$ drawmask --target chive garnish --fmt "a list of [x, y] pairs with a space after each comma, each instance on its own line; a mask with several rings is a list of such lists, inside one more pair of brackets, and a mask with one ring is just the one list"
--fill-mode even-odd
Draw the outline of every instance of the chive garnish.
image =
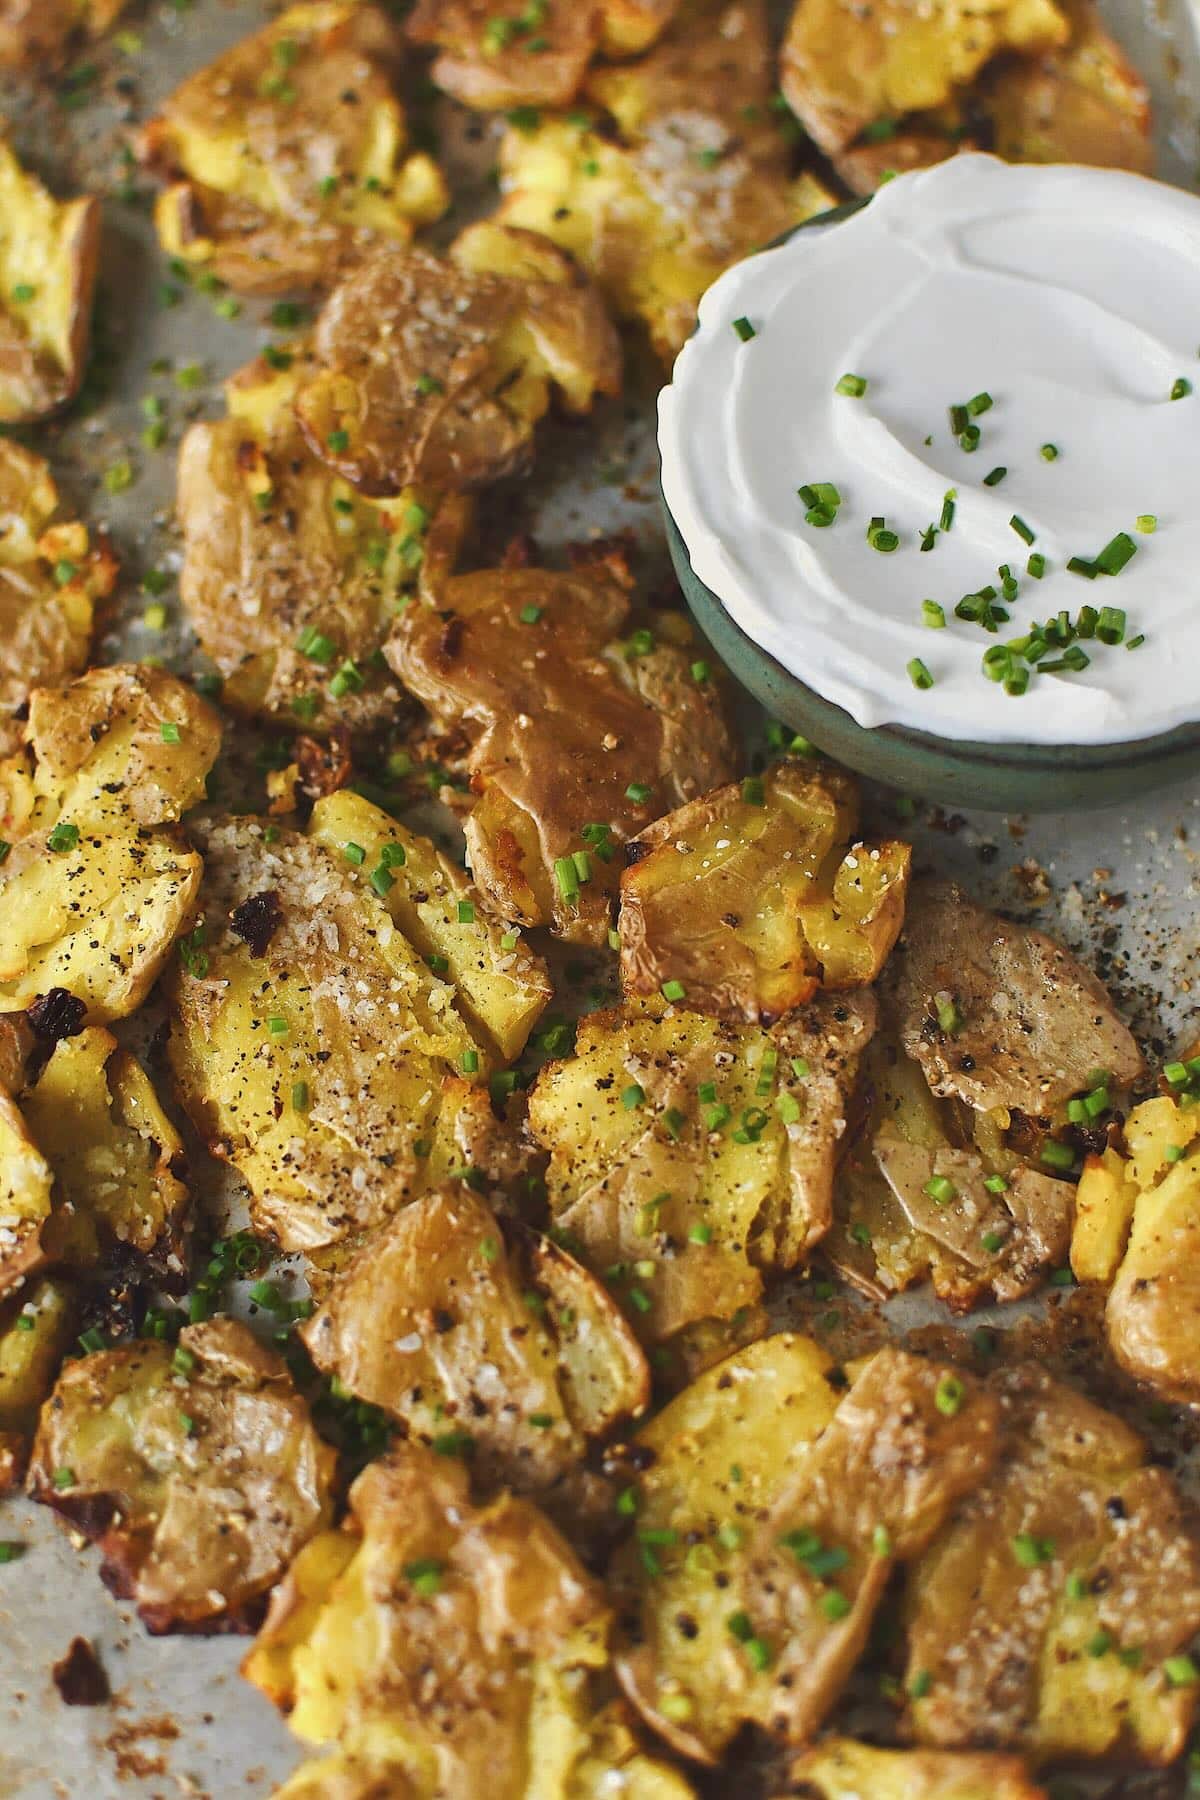
[[1068, 571], [1078, 574], [1090, 580], [1094, 580], [1099, 572], [1097, 565], [1093, 562], [1085, 558], [1073, 555], [1068, 561], [1067, 566]]
[[1031, 545], [1035, 542], [1036, 534], [1024, 520], [1018, 515], [1014, 514], [1010, 518], [1010, 526], [1027, 545]]
[[1155, 515], [1149, 514], [1137, 515], [1135, 523], [1138, 532], [1146, 535], [1153, 534], [1157, 528], [1157, 519]]
[[977, 449], [981, 438], [981, 432], [979, 427], [970, 423], [959, 435], [958, 440], [961, 449], [969, 453]]
[[836, 384], [835, 390], [838, 394], [850, 397], [861, 397], [866, 393], [868, 385], [867, 379], [857, 374], [847, 373], [842, 375]]
[[1105, 606], [1100, 612], [1095, 631], [1096, 637], [1102, 642], [1109, 645], [1115, 645], [1121, 642], [1125, 636], [1126, 616], [1124, 610]]
[[1006, 466], [996, 466], [984, 477], [983, 484], [989, 487], [993, 487], [997, 485], [1004, 479], [1008, 472]]
[[1192, 384], [1187, 378], [1179, 377], [1173, 383], [1170, 394], [1170, 399], [1174, 401], [1190, 395], [1192, 391]]
[[924, 599], [922, 603], [922, 617], [924, 625], [931, 629], [944, 629], [947, 623], [944, 608], [936, 602], [930, 599]]
[[1049, 461], [1056, 460], [1059, 454], [1058, 448], [1052, 443], [1047, 442], [1040, 447], [1040, 453], [1043, 459]]
[[749, 341], [756, 336], [756, 329], [748, 319], [743, 316], [733, 321], [732, 327], [737, 336], [743, 343]]
[[966, 410], [971, 417], [976, 417], [991, 409], [994, 403], [992, 397], [986, 391], [982, 391], [971, 398], [966, 405]]
[[931, 689], [934, 684], [934, 678], [923, 661], [919, 658], [913, 658], [906, 665], [906, 670], [913, 686], [919, 690]]
[[949, 530], [953, 523], [955, 512], [955, 503], [957, 496], [957, 490], [952, 488], [944, 494], [942, 510], [938, 527], [944, 532]]
[[1128, 533], [1122, 531], [1117, 533], [1099, 553], [1095, 559], [1095, 567], [1101, 573], [1112, 576], [1118, 574], [1128, 563], [1137, 552], [1137, 545]]

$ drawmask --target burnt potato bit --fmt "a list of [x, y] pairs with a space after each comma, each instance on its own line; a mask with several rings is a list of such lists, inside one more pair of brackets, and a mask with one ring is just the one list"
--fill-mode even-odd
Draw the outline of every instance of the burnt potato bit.
[[18, 751], [24, 734], [18, 717], [35, 688], [61, 685], [86, 669], [96, 622], [117, 581], [118, 566], [104, 535], [92, 539], [82, 522], [56, 520], [60, 499], [47, 462], [10, 440], [0, 437], [0, 756]]
[[536, 423], [546, 411], [553, 386], [573, 412], [587, 412], [597, 393], [614, 394], [620, 390], [622, 352], [599, 296], [560, 249], [531, 233], [482, 222], [460, 236], [446, 262], [422, 250], [389, 249], [370, 258], [333, 292], [317, 324], [314, 345], [320, 368], [301, 383], [296, 402], [298, 420], [313, 453], [368, 495], [387, 495], [411, 485], [444, 492], [485, 484], [529, 466]]
[[235, 375], [226, 387], [227, 418], [193, 424], [181, 444], [176, 503], [185, 549], [180, 598], [203, 646], [223, 676], [222, 700], [230, 709], [322, 737], [345, 731], [354, 744], [371, 744], [410, 723], [413, 707], [382, 661], [381, 650], [400, 608], [427, 585], [433, 589], [453, 564], [470, 521], [470, 502], [454, 497], [442, 502], [411, 487], [374, 501], [362, 496], [309, 450], [294, 413], [295, 393], [317, 369], [311, 351], [300, 345], [275, 356], [282, 368], [260, 359]]
[[330, 1520], [334, 1452], [319, 1440], [282, 1359], [232, 1319], [185, 1327], [176, 1346], [145, 1341], [88, 1355], [65, 1368], [41, 1416], [30, 1462], [28, 1490], [100, 1545], [104, 1580], [117, 1595], [131, 1600], [150, 1631], [193, 1630], [245, 1622], [254, 1603], [279, 1579], [302, 1546]]
[[656, 615], [655, 630], [640, 629], [621, 642], [629, 620], [628, 577], [622, 564], [597, 563], [562, 574], [537, 569], [501, 569], [454, 577], [444, 583], [438, 605], [408, 608], [386, 652], [400, 680], [428, 706], [438, 727], [462, 727], [471, 741], [466, 763], [478, 801], [465, 822], [468, 856], [475, 881], [497, 913], [522, 925], [546, 925], [571, 943], [606, 944], [622, 846], [654, 816], [729, 776], [733, 751], [716, 680], [696, 681], [691, 671], [694, 641], [688, 626], [674, 615]]
[[552, 1218], [592, 1267], [613, 1285], [639, 1335], [654, 1343], [712, 1321], [730, 1321], [760, 1300], [766, 1276], [797, 1265], [830, 1226], [835, 1163], [860, 1053], [875, 1028], [873, 999], [857, 996], [825, 998], [769, 1035], [757, 1028], [735, 1027], [677, 1008], [661, 1018], [646, 1010], [591, 1014], [579, 1027], [575, 1056], [544, 1068], [530, 1096], [529, 1127], [550, 1156], [546, 1181]]
[[471, 1469], [481, 1479], [535, 1494], [570, 1484], [592, 1439], [644, 1411], [649, 1397], [649, 1369], [632, 1332], [606, 1288], [556, 1245], [510, 1222], [507, 1226], [465, 1184], [426, 1194], [367, 1242], [302, 1332], [313, 1361], [354, 1396], [384, 1409], [406, 1426], [409, 1438], [435, 1446], [456, 1432], [471, 1440]]
[[621, 883], [621, 980], [626, 995], [655, 995], [669, 983], [683, 990], [689, 1008], [737, 1020], [768, 1023], [810, 1000], [820, 987], [844, 990], [874, 981], [902, 925], [911, 850], [901, 843], [866, 844], [857, 838], [858, 794], [854, 778], [833, 767], [816, 769], [796, 760], [774, 764], [762, 775], [720, 788], [656, 821], [631, 842]]
[[[479, 1155], [462, 1154], [479, 1138], [477, 1111], [489, 1121], [484, 1137], [506, 1138], [488, 1103], [485, 1083], [494, 1059], [457, 1008], [457, 985], [447, 956], [421, 954], [403, 924], [408, 852], [386, 816], [361, 802], [375, 835], [322, 842], [320, 818], [310, 838], [251, 818], [218, 821], [204, 832], [205, 872], [197, 924], [185, 940], [169, 981], [173, 1017], [169, 1053], [179, 1095], [201, 1137], [215, 1154], [232, 1162], [250, 1187], [253, 1223], [288, 1250], [350, 1245], [455, 1168], [487, 1162], [486, 1145], [476, 1142]], [[267, 891], [274, 894], [278, 920], [259, 954], [233, 923], [248, 900]], [[522, 967], [536, 980], [538, 966], [527, 959], [495, 977], [502, 1002], [507, 1003]], [[421, 853], [434, 865], [438, 855], [426, 840]]]
[[886, 127], [911, 114], [931, 112], [956, 98], [994, 55], [1007, 50], [1033, 55], [1064, 46], [1071, 32], [1066, 14], [1051, 0], [974, 0], [968, 9], [938, 2], [922, 8], [913, 0], [891, 0], [865, 11], [844, 0], [798, 0], [782, 47], [781, 80], [784, 95], [812, 139], [829, 156], [841, 153], [872, 128]]
[[774, 64], [763, 0], [684, 0], [658, 44], [637, 62], [592, 69], [584, 96], [610, 116], [616, 129], [576, 117], [520, 117], [506, 134], [501, 148], [502, 221], [539, 231], [570, 252], [595, 280], [620, 316], [643, 321], [660, 356], [673, 359], [692, 328], [700, 295], [729, 264], [837, 201], [814, 174], [793, 175], [791, 150], [772, 102], [775, 86]]
[[1104, 1071], [1113, 1088], [1130, 1086], [1144, 1072], [1141, 1054], [1103, 987], [1064, 947], [1034, 928], [1013, 924], [977, 905], [955, 884], [929, 880], [915, 886], [900, 949], [889, 968], [905, 1051], [918, 1062], [934, 1094], [958, 1097], [979, 1110], [1003, 1108], [1041, 1117], [1093, 1085], [1095, 1071]]
[[992, 1382], [1003, 1412], [1002, 1446], [993, 1471], [907, 1574], [907, 1692], [918, 1742], [943, 1747], [1015, 1747], [1038, 1759], [1118, 1754], [1141, 1762], [1168, 1763], [1181, 1752], [1195, 1713], [1196, 1684], [1186, 1651], [1200, 1624], [1200, 1535], [1195, 1518], [1166, 1470], [1148, 1465], [1143, 1444], [1125, 1424], [1037, 1368], [1003, 1371]]
[[[99, 199], [88, 196], [60, 203], [24, 168], [0, 136], [0, 425], [34, 421], [58, 410], [74, 397], [82, 381], [90, 338], [92, 305], [98, 267], [101, 213]], [[0, 9], [0, 65], [4, 62], [5, 20]], [[0, 464], [0, 483], [8, 480]]]
[[328, 286], [380, 241], [408, 244], [416, 227], [437, 220], [450, 202], [443, 175], [428, 155], [407, 153], [407, 126], [395, 88], [404, 50], [399, 29], [380, 7], [343, 0], [314, 0], [293, 7], [185, 80], [141, 133], [141, 158], [170, 182], [157, 204], [156, 221], [164, 250], [212, 273], [241, 292], [272, 293]]
[[0, 66], [39, 71], [56, 66], [78, 38], [96, 38], [103, 34], [124, 10], [128, 0], [0, 0]]
[[802, 1745], [812, 1739], [865, 1646], [872, 1618], [897, 1565], [921, 1555], [959, 1501], [986, 1477], [996, 1451], [996, 1404], [971, 1378], [889, 1347], [868, 1360], [840, 1401], [831, 1361], [811, 1339], [781, 1333], [711, 1367], [637, 1434], [648, 1465], [635, 1484], [634, 1533], [610, 1571], [624, 1609], [638, 1620], [631, 1641], [617, 1655], [623, 1686], [650, 1723], [684, 1754], [714, 1764], [742, 1726], [752, 1721], [785, 1744]]
[[483, 1507], [471, 1504], [465, 1465], [454, 1456], [403, 1443], [362, 1472], [351, 1489], [348, 1528], [316, 1537], [297, 1558], [242, 1671], [288, 1714], [292, 1731], [308, 1744], [381, 1745], [400, 1769], [415, 1767], [427, 1777], [424, 1790], [476, 1800], [523, 1795], [538, 1759], [537, 1718], [543, 1700], [553, 1716], [560, 1688], [581, 1683], [607, 1661], [608, 1608], [603, 1593], [536, 1506], [505, 1494]]

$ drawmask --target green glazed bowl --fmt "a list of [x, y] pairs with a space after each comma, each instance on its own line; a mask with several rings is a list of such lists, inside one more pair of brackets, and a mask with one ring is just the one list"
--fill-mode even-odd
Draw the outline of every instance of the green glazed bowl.
[[900, 726], [861, 727], [846, 711], [821, 697], [754, 642], [729, 615], [719, 598], [694, 574], [683, 538], [664, 502], [669, 551], [688, 605], [700, 629], [733, 675], [770, 713], [846, 766], [891, 786], [943, 805], [1006, 812], [1062, 812], [1119, 804], [1200, 772], [1200, 723], [1149, 738], [1110, 745], [1081, 746], [998, 744], [946, 739]]
[[[732, 674], [770, 713], [847, 767], [901, 790], [944, 805], [1005, 812], [1064, 812], [1120, 804], [1200, 772], [1200, 722], [1147, 738], [1102, 746], [1000, 744], [943, 738], [898, 725], [861, 727], [845, 710], [821, 697], [749, 637], [728, 613], [719, 597], [694, 574], [684, 539], [663, 500], [670, 556], [693, 618]], [[780, 243], [811, 226], [835, 224], [868, 203], [860, 199], [818, 215], [775, 241]]]

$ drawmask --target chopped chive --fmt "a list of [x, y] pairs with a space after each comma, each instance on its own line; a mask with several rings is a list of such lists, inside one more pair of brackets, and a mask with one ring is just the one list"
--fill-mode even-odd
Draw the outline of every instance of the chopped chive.
[[1057, 459], [1059, 454], [1058, 448], [1052, 443], [1046, 442], [1040, 448], [1040, 454], [1044, 460], [1053, 461]]
[[1127, 533], [1122, 531], [1117, 533], [1099, 553], [1095, 559], [1095, 566], [1100, 573], [1114, 577], [1124, 568], [1137, 552], [1138, 547], [1134, 541]]
[[1105, 607], [1100, 610], [1095, 630], [1096, 637], [1102, 642], [1109, 645], [1115, 645], [1121, 642], [1125, 636], [1126, 622], [1126, 615], [1123, 610], [1110, 607]]
[[1075, 1161], [1075, 1153], [1070, 1146], [1054, 1139], [1049, 1139], [1041, 1146], [1040, 1161], [1046, 1167], [1064, 1171], [1072, 1168]]
[[1020, 516], [1014, 514], [1010, 518], [1010, 526], [1027, 545], [1031, 545], [1035, 542], [1036, 534]]
[[1157, 528], [1157, 519], [1155, 514], [1142, 514], [1137, 516], [1135, 523], [1137, 529], [1140, 533], [1148, 535], [1154, 533]]
[[979, 416], [991, 409], [994, 403], [992, 397], [986, 391], [982, 391], [971, 398], [966, 404], [966, 412], [973, 417]]
[[960, 1411], [966, 1396], [965, 1386], [959, 1378], [945, 1373], [939, 1380], [934, 1397], [937, 1410], [947, 1417], [954, 1417]]
[[923, 1192], [940, 1206], [948, 1204], [957, 1198], [958, 1190], [946, 1177], [936, 1175], [924, 1184]]
[[968, 453], [974, 452], [978, 447], [982, 435], [979, 427], [971, 424], [959, 435], [958, 441], [961, 449]]
[[840, 395], [851, 397], [861, 397], [866, 393], [868, 386], [867, 379], [850, 372], [842, 375], [836, 384], [835, 391]]
[[1090, 560], [1079, 556], [1072, 556], [1067, 563], [1067, 571], [1080, 575], [1089, 580], [1094, 580], [1099, 572], [1096, 564]]
[[639, 805], [644, 805], [650, 798], [653, 790], [648, 784], [634, 782], [629, 784], [625, 791], [626, 798]]
[[348, 841], [342, 848], [343, 858], [355, 866], [361, 866], [365, 861], [366, 852], [363, 847], [352, 841]]
[[996, 466], [983, 479], [983, 485], [993, 487], [999, 484], [1007, 474], [1007, 466]]
[[160, 738], [162, 742], [169, 744], [179, 744], [181, 740], [181, 729], [177, 722], [163, 719], [160, 723]]
[[389, 869], [381, 863], [372, 872], [369, 878], [369, 883], [373, 890], [382, 898], [388, 893], [394, 884], [394, 878]]
[[686, 991], [684, 984], [676, 978], [662, 984], [661, 991], [664, 998], [671, 1002], [678, 1002], [684, 999]]
[[957, 489], [951, 489], [944, 495], [939, 524], [939, 529], [944, 532], [948, 531], [952, 526], [955, 513], [955, 503], [957, 496]]
[[990, 1254], [998, 1252], [1003, 1246], [1005, 1240], [1001, 1233], [994, 1231], [989, 1231], [982, 1235], [981, 1242], [983, 1249]]
[[1192, 383], [1187, 378], [1179, 377], [1174, 381], [1170, 393], [1170, 399], [1174, 401], [1190, 395], [1192, 391]]
[[738, 338], [743, 342], [747, 342], [756, 336], [756, 329], [752, 324], [749, 319], [743, 316], [733, 321], [732, 327]]
[[540, 620], [543, 614], [543, 609], [539, 606], [530, 604], [521, 608], [518, 616], [521, 623], [530, 625], [535, 624]]
[[1131, 651], [1141, 647], [1145, 643], [1145, 638], [1144, 634], [1138, 634], [1126, 642], [1125, 648]]
[[561, 896], [569, 905], [578, 899], [580, 888], [578, 875], [572, 856], [564, 856], [555, 860], [554, 867], [555, 879]]
[[944, 608], [936, 602], [930, 599], [924, 599], [922, 603], [922, 617], [924, 625], [931, 629], [944, 629], [947, 623]]
[[1006, 1178], [1000, 1174], [994, 1174], [985, 1178], [983, 1185], [987, 1191], [997, 1194], [1007, 1191], [1009, 1184]]
[[309, 1088], [307, 1082], [299, 1080], [293, 1084], [291, 1092], [291, 1100], [292, 1110], [299, 1114], [303, 1114], [307, 1112], [309, 1104]]
[[919, 658], [911, 658], [906, 665], [906, 671], [915, 689], [922, 690], [928, 690], [935, 684], [934, 678], [923, 661]]

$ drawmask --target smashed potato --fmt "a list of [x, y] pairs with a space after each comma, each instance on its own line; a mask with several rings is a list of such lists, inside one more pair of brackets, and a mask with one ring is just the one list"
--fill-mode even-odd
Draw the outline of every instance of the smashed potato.
[[56, 65], [77, 37], [95, 38], [103, 34], [125, 8], [129, 0], [0, 0], [0, 67], [13, 67], [37, 71]]
[[61, 1361], [74, 1339], [78, 1306], [71, 1287], [59, 1281], [46, 1279], [0, 1307], [0, 1494], [17, 1483], [23, 1474], [29, 1442], [36, 1427], [39, 1411], [53, 1385]]
[[713, 1763], [743, 1724], [752, 1721], [787, 1744], [810, 1741], [865, 1646], [872, 1618], [896, 1565], [923, 1552], [958, 1501], [986, 1476], [996, 1450], [996, 1405], [974, 1381], [890, 1347], [871, 1357], [840, 1402], [834, 1365], [812, 1340], [782, 1334], [762, 1341], [709, 1370], [637, 1434], [649, 1465], [637, 1481], [634, 1538], [619, 1554], [614, 1576], [638, 1617], [634, 1642], [617, 1659], [624, 1687], [647, 1718], [675, 1747], [703, 1762]]
[[522, 120], [507, 132], [501, 148], [502, 220], [541, 232], [569, 251], [594, 278], [621, 316], [643, 320], [660, 355], [673, 359], [693, 327], [698, 298], [728, 265], [836, 201], [813, 174], [791, 177], [789, 150], [771, 108], [773, 63], [762, 0], [685, 0], [658, 45], [638, 62], [593, 71], [586, 94], [615, 118], [617, 137], [575, 118]]
[[119, 569], [107, 539], [101, 534], [92, 542], [85, 524], [72, 521], [53, 523], [60, 500], [47, 462], [10, 440], [0, 437], [0, 755], [10, 755], [19, 748], [24, 734], [17, 717], [34, 688], [58, 685], [86, 669], [98, 611], [114, 589]]
[[617, 640], [629, 622], [628, 574], [616, 558], [561, 574], [536, 568], [480, 571], [444, 582], [437, 607], [413, 606], [402, 615], [386, 654], [401, 681], [429, 707], [439, 728], [465, 730], [471, 742], [466, 764], [479, 799], [465, 823], [468, 860], [478, 886], [498, 915], [526, 926], [546, 925], [569, 942], [605, 945], [619, 873], [616, 851], [652, 818], [724, 779], [732, 772], [732, 748], [716, 681], [696, 680], [691, 630], [680, 617], [665, 614], [623, 643]]
[[308, 1744], [369, 1742], [386, 1745], [386, 1758], [417, 1774], [415, 1792], [466, 1800], [515, 1800], [531, 1791], [539, 1704], [547, 1684], [605, 1666], [608, 1615], [605, 1598], [555, 1531], [531, 1503], [506, 1495], [479, 1509], [470, 1503], [466, 1470], [455, 1458], [403, 1443], [365, 1469], [351, 1488], [349, 1528], [320, 1535], [302, 1552], [275, 1598], [264, 1629], [243, 1665], [243, 1673], [289, 1715], [290, 1728]]
[[410, 489], [377, 501], [365, 499], [311, 453], [297, 423], [293, 402], [307, 370], [316, 371], [311, 351], [299, 347], [275, 354], [275, 367], [261, 358], [233, 377], [226, 387], [228, 418], [191, 425], [181, 445], [175, 505], [186, 547], [180, 586], [182, 602], [204, 649], [223, 675], [222, 701], [233, 710], [321, 735], [344, 729], [356, 741], [375, 738], [407, 721], [412, 706], [381, 660], [381, 650], [400, 608], [428, 583], [434, 587], [453, 564], [471, 515], [462, 499], [439, 503]]
[[1034, 54], [1063, 47], [1071, 34], [1068, 19], [1052, 0], [937, 0], [928, 6], [915, 0], [888, 0], [864, 10], [847, 0], [798, 0], [782, 49], [781, 83], [786, 99], [817, 146], [830, 156], [846, 150], [867, 128], [943, 106], [971, 81], [994, 54], [1008, 50]]
[[727, 1025], [694, 1013], [592, 1013], [579, 1027], [575, 1056], [543, 1070], [530, 1096], [529, 1125], [536, 1140], [551, 1153], [547, 1181], [551, 1216], [592, 1267], [614, 1283], [640, 1334], [655, 1342], [708, 1319], [730, 1320], [762, 1295], [764, 1271], [793, 1267], [829, 1227], [836, 1148], [860, 1052], [874, 1028], [873, 1002], [856, 997], [824, 1001], [774, 1034]]
[[907, 925], [890, 968], [905, 1051], [919, 1063], [934, 1094], [958, 1097], [977, 1109], [1016, 1109], [1034, 1117], [1048, 1114], [1071, 1097], [1095, 1086], [1100, 1071], [1108, 1085], [1122, 1089], [1137, 1080], [1145, 1068], [1139, 1049], [1100, 982], [1060, 944], [1034, 928], [1013, 924], [977, 905], [953, 883], [923, 879], [911, 892]]
[[341, 857], [349, 844], [366, 851], [366, 866], [376, 868], [386, 855], [393, 880], [382, 899], [395, 924], [419, 953], [455, 987], [456, 1004], [470, 1026], [507, 1063], [517, 1058], [552, 994], [545, 962], [491, 916], [465, 874], [427, 838], [410, 830], [352, 791], [342, 790], [315, 803], [307, 833]]
[[331, 295], [317, 324], [314, 345], [320, 368], [301, 383], [295, 404], [298, 419], [312, 452], [367, 495], [388, 495], [413, 485], [438, 491], [470, 488], [522, 470], [531, 461], [535, 425], [548, 409], [552, 385], [573, 413], [587, 412], [598, 394], [616, 394], [622, 384], [620, 343], [598, 295], [561, 250], [536, 235], [485, 222], [467, 229], [445, 262], [425, 251], [382, 250], [353, 272]]
[[837, 990], [869, 983], [878, 974], [902, 925], [911, 850], [899, 843], [849, 845], [858, 823], [857, 783], [837, 768], [815, 770], [799, 761], [772, 764], [765, 776], [723, 787], [656, 821], [629, 843], [621, 886], [621, 975], [626, 995], [657, 994], [667, 982], [683, 986], [689, 1008], [738, 1020], [769, 1022], [812, 998], [819, 986]]
[[528, 1492], [547, 1489], [573, 1475], [592, 1438], [646, 1409], [650, 1375], [636, 1339], [607, 1291], [564, 1251], [514, 1225], [504, 1229], [489, 1206], [463, 1186], [431, 1193], [407, 1208], [367, 1243], [302, 1332], [315, 1364], [356, 1397], [386, 1410], [405, 1424], [409, 1438], [436, 1445], [457, 1434], [470, 1438], [473, 1470], [483, 1478]]
[[1004, 1430], [994, 1472], [966, 1501], [907, 1577], [907, 1688], [919, 1742], [957, 1749], [1005, 1744], [1037, 1758], [1119, 1754], [1163, 1764], [1180, 1754], [1196, 1710], [1196, 1674], [1185, 1653], [1200, 1624], [1200, 1533], [1170, 1474], [1147, 1464], [1143, 1444], [1123, 1423], [1037, 1368], [1001, 1372], [993, 1383], [1002, 1404]]
[[[98, 267], [101, 217], [100, 202], [92, 195], [60, 204], [33, 175], [26, 173], [0, 136], [0, 425], [39, 419], [73, 399], [82, 381], [89, 345], [93, 296]], [[5, 23], [0, 17], [0, 63], [4, 60]]]
[[1119, 167], [1150, 174], [1153, 164], [1149, 92], [1144, 80], [1102, 23], [1090, 0], [1059, 0], [1071, 24], [1070, 44], [1032, 60], [1006, 60], [990, 72], [981, 92], [984, 109], [994, 121], [994, 150], [1006, 159], [1024, 162], [1062, 162]]
[[184, 1328], [176, 1348], [160, 1342], [136, 1342], [67, 1364], [42, 1414], [30, 1461], [29, 1490], [100, 1544], [104, 1581], [120, 1597], [130, 1599], [150, 1631], [208, 1628], [224, 1618], [235, 1623], [279, 1579], [302, 1546], [330, 1520], [335, 1452], [318, 1438], [281, 1357], [233, 1320], [221, 1319]]
[[1004, 1755], [879, 1748], [846, 1737], [827, 1737], [792, 1763], [786, 1793], [807, 1800], [922, 1800], [1047, 1800], [1046, 1791], [1033, 1782], [1018, 1758]]
[[487, 1076], [490, 1059], [455, 1008], [455, 988], [435, 973], [394, 922], [384, 901], [404, 865], [384, 841], [376, 865], [321, 843], [251, 818], [216, 823], [207, 833], [200, 924], [185, 941], [170, 982], [174, 1016], [169, 1051], [178, 1090], [197, 1130], [214, 1153], [233, 1162], [249, 1186], [254, 1224], [289, 1250], [336, 1245], [374, 1226], [444, 1175], [447, 1153], [458, 1163], [454, 1088]]
[[437, 220], [450, 201], [438, 166], [425, 154], [407, 155], [405, 117], [393, 86], [403, 52], [400, 33], [381, 8], [348, 0], [315, 0], [294, 6], [183, 82], [141, 134], [141, 157], [171, 182], [157, 202], [156, 220], [163, 247], [170, 254], [206, 269], [240, 291], [265, 294], [328, 285], [381, 240], [407, 245], [416, 227]]

